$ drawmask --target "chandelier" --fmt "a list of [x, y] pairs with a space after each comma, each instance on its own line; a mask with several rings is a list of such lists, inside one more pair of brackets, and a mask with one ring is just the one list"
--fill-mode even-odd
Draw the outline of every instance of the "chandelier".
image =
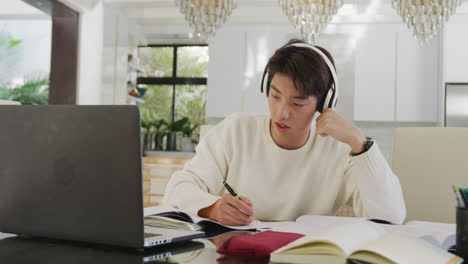
[[208, 38], [214, 36], [216, 31], [220, 28], [220, 26], [226, 22], [232, 11], [236, 6], [235, 0], [176, 0], [176, 4], [179, 8], [181, 12], [185, 17], [186, 21], [189, 23], [190, 27], [194, 28], [194, 35], [201, 38]]
[[279, 3], [284, 13], [288, 16], [289, 20], [300, 32], [304, 40], [310, 44], [315, 43], [316, 38], [327, 25], [332, 17], [343, 4], [343, 0], [279, 0]]
[[425, 43], [432, 38], [436, 36], [438, 31], [455, 11], [457, 7], [461, 4], [461, 0], [392, 0], [392, 5], [396, 10], [408, 27], [413, 30], [413, 36], [420, 40], [421, 43]]

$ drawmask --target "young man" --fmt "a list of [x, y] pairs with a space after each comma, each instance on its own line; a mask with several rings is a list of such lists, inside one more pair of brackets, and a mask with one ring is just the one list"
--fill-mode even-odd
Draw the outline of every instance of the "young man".
[[[276, 51], [267, 64], [265, 80], [270, 114], [256, 114], [240, 113], [231, 115], [210, 130], [197, 147], [197, 154], [185, 167], [183, 171], [175, 172], [166, 189], [164, 202], [187, 212], [212, 219], [226, 225], [243, 225], [251, 223], [253, 214], [260, 220], [273, 221], [292, 221], [304, 214], [325, 215], [334, 215], [341, 206], [350, 204], [356, 216], [386, 219], [395, 223], [402, 223], [406, 214], [400, 183], [387, 164], [376, 143], [367, 139], [357, 127], [343, 118], [332, 108], [335, 95], [330, 97], [336, 87], [336, 75], [331, 55], [323, 48], [307, 45], [297, 40], [292, 40]], [[238, 199], [229, 194], [222, 185], [225, 180], [243, 196]], [[317, 118], [313, 118], [317, 112], [322, 112]]]

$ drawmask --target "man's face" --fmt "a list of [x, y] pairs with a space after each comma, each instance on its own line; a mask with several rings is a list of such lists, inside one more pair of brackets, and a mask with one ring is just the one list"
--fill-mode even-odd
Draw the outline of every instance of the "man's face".
[[292, 146], [302, 146], [308, 138], [311, 123], [317, 107], [317, 98], [313, 96], [306, 97], [299, 93], [291, 79], [287, 75], [280, 73], [276, 73], [271, 82], [268, 99], [271, 118], [270, 130], [275, 143], [281, 147], [288, 149]]

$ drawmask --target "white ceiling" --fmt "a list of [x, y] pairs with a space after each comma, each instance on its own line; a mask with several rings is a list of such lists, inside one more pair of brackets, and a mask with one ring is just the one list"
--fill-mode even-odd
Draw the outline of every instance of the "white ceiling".
[[[136, 20], [138, 24], [145, 26], [178, 25], [184, 25], [185, 23], [183, 16], [179, 11], [174, 0], [105, 0], [106, 4], [119, 5], [124, 12], [128, 17]], [[397, 16], [395, 10], [390, 7], [391, 0], [344, 0], [344, 5], [339, 11], [333, 22], [362, 23], [366, 23], [370, 21], [399, 21]], [[232, 24], [278, 23], [288, 23], [287, 18], [282, 11], [277, 0], [237, 0], [237, 7], [233, 12], [228, 22]]]
[[[107, 4], [118, 6], [130, 19], [134, 19], [139, 25], [146, 26], [187, 25], [182, 15], [179, 11], [175, 4], [175, 0], [58, 0], [80, 11], [86, 11], [92, 9], [98, 1], [102, 1]], [[400, 18], [391, 6], [391, 0], [343, 0], [344, 4], [334, 18], [332, 23], [358, 23], [381, 22], [399, 22]], [[278, 0], [237, 0], [237, 7], [228, 21], [229, 24], [288, 23], [287, 17], [283, 13], [278, 3]], [[42, 16], [45, 14], [20, 0], [0, 0], [0, 17], [4, 18], [8, 16]], [[461, 0], [465, 3], [457, 9], [457, 13], [468, 13], [468, 0]]]
[[33, 18], [47, 18], [48, 16], [44, 13], [38, 9], [20, 0], [0, 0], [0, 19], [10, 19]]
[[[106, 4], [120, 9], [129, 19], [135, 21], [141, 31], [146, 37], [149, 42], [152, 39], [168, 39], [187, 38], [187, 33], [192, 31], [188, 27], [183, 15], [179, 12], [178, 8], [175, 4], [175, 0], [58, 0], [81, 12], [85, 12], [92, 9], [98, 2], [102, 1]], [[332, 23], [401, 23], [401, 18], [391, 6], [391, 0], [343, 0], [344, 4], [333, 18]], [[281, 9], [277, 0], [237, 0], [237, 5], [225, 26], [226, 27], [245, 24], [256, 24], [289, 25], [289, 21]], [[47, 16], [36, 8], [32, 7], [20, 0], [0, 0], [0, 18], [47, 18]], [[468, 0], [461, 0], [465, 3], [457, 9], [457, 13], [461, 13], [468, 14]], [[167, 31], [160, 31], [164, 29]]]
[[[104, 3], [118, 8], [130, 19], [135, 21], [140, 27], [141, 31], [145, 36], [148, 42], [155, 42], [152, 40], [158, 40], [165, 39], [169, 41], [181, 39], [186, 39], [188, 32], [191, 32], [183, 16], [180, 12], [175, 4], [175, 0], [104, 0]], [[402, 19], [391, 5], [391, 0], [343, 0], [344, 4], [333, 18], [331, 24], [336, 23], [402, 23]], [[248, 24], [290, 25], [288, 19], [281, 9], [277, 0], [237, 0], [237, 6], [224, 27]], [[457, 9], [457, 13], [468, 13], [468, 0], [461, 0], [465, 3]]]

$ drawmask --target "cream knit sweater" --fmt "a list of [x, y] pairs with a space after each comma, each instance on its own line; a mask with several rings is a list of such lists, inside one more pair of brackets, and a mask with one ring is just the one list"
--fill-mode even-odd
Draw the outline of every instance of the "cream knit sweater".
[[322, 215], [334, 215], [341, 206], [347, 204], [352, 206], [355, 215], [365, 217], [385, 219], [395, 223], [402, 223], [406, 215], [406, 211], [399, 179], [394, 175], [375, 142], [366, 153], [354, 157], [350, 156], [351, 147], [330, 137], [321, 137], [315, 133], [315, 120], [312, 125], [310, 137], [304, 146], [295, 150], [286, 150], [277, 146], [272, 139], [269, 128], [270, 114], [255, 114], [239, 113], [231, 115], [210, 130], [197, 147], [195, 157], [185, 165], [184, 170], [174, 173], [166, 188], [164, 199], [164, 203], [178, 208], [194, 215], [201, 209], [209, 206], [216, 202], [226, 191], [223, 185], [224, 179], [241, 195], [249, 198], [253, 205], [255, 215], [259, 220], [274, 221], [293, 221], [298, 217], [305, 214]]

